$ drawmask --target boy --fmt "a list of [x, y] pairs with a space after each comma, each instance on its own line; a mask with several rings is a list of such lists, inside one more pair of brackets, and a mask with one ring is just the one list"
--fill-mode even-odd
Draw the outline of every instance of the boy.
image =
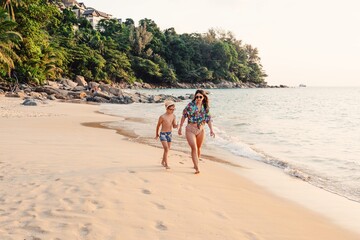
[[[174, 114], [175, 107], [175, 103], [172, 101], [166, 101], [165, 104], [166, 112], [159, 117], [158, 122], [156, 129], [156, 135], [155, 139], [161, 138], [160, 139], [160, 140], [164, 149], [164, 150], [163, 156], [161, 164], [167, 169], [171, 169], [169, 168], [167, 159], [169, 150], [170, 150], [171, 144], [172, 132], [172, 128], [177, 128], [176, 118]], [[161, 130], [159, 135], [159, 129], [161, 125]]]

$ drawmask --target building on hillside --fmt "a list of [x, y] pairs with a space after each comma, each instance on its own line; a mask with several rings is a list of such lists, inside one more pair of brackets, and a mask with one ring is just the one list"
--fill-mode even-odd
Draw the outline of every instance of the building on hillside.
[[66, 8], [69, 7], [75, 6], [74, 5], [78, 2], [75, 0], [62, 0], [62, 2]]
[[87, 8], [83, 14], [81, 15], [84, 17], [88, 20], [93, 27], [95, 29], [100, 20], [106, 19], [110, 19], [112, 16], [103, 12], [97, 10], [92, 8]]
[[71, 10], [75, 13], [77, 18], [78, 18], [82, 17], [87, 8], [86, 7], [84, 3], [78, 3], [74, 4], [71, 8]]
[[84, 3], [80, 2], [80, 3], [75, 0], [62, 0], [62, 2], [65, 8], [71, 9], [75, 14], [77, 18], [83, 17], [87, 19], [90, 23], [94, 29], [96, 29], [98, 22], [103, 19], [111, 19], [112, 17], [111, 15], [106, 13], [102, 12], [90, 7], [86, 7]]

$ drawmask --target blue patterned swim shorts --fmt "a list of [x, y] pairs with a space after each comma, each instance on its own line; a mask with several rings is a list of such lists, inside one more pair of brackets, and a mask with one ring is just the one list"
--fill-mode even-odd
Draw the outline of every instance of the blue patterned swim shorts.
[[172, 140], [172, 133], [170, 132], [160, 132], [160, 137], [159, 135], [160, 141], [164, 141], [171, 142]]

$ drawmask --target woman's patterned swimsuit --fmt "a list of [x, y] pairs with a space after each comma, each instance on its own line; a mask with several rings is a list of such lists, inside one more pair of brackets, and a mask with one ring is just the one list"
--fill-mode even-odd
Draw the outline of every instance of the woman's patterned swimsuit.
[[209, 107], [207, 110], [202, 104], [200, 111], [196, 105], [195, 101], [192, 101], [187, 105], [183, 111], [183, 116], [184, 118], [188, 118], [188, 123], [197, 123], [197, 126], [200, 130], [200, 126], [211, 121], [211, 116], [209, 111]]

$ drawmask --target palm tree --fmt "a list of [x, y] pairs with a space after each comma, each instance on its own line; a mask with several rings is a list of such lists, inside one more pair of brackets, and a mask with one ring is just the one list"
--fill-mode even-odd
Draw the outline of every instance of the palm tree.
[[21, 35], [17, 32], [11, 31], [16, 25], [16, 23], [12, 21], [8, 20], [8, 14], [2, 9], [0, 9], [0, 72], [6, 72], [10, 78], [11, 70], [15, 68], [14, 61], [20, 61], [20, 59], [14, 51], [13, 48], [16, 47], [16, 43], [22, 39]]
[[3, 9], [7, 10], [8, 13], [11, 19], [15, 21], [14, 5], [15, 6], [17, 6], [21, 4], [21, 0], [0, 0], [0, 3], [3, 8]]
[[257, 48], [254, 48], [250, 45], [246, 44], [245, 47], [245, 51], [248, 57], [248, 61], [251, 63], [259, 63], [260, 59], [260, 57], [258, 55], [259, 53]]

